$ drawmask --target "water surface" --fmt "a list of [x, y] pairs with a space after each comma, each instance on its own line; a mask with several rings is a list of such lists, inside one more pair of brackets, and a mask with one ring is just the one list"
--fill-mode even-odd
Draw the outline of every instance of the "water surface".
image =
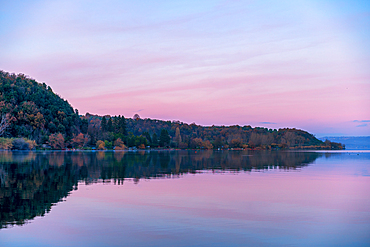
[[370, 153], [358, 151], [346, 152], [293, 152], [199, 151], [145, 152], [6, 152], [0, 153], [0, 201], [1, 213], [0, 246], [198, 246], [370, 246]]

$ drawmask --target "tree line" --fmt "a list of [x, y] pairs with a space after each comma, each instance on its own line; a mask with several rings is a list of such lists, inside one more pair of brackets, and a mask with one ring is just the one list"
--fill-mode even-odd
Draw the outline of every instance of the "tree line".
[[91, 114], [81, 115], [68, 102], [52, 91], [52, 89], [44, 83], [39, 83], [23, 74], [11, 74], [0, 70], [0, 110], [1, 114], [0, 129], [0, 149], [30, 149], [34, 147], [60, 149], [70, 148], [101, 149], [121, 149], [132, 148], [136, 149], [155, 148], [202, 149], [289, 149], [305, 148], [310, 149], [343, 149], [341, 144], [327, 141], [322, 142], [306, 131], [286, 128], [282, 129], [272, 129], [257, 127], [235, 125], [231, 126], [201, 126], [194, 123], [189, 124], [178, 121], [166, 121], [147, 118], [141, 119], [137, 113], [131, 118], [126, 118], [122, 115], [114, 116], [100, 116]]
[[87, 113], [83, 118], [88, 121], [88, 135], [90, 139], [90, 145], [92, 145], [98, 140], [100, 140], [101, 148], [111, 148], [119, 146], [123, 143], [125, 147], [142, 149], [147, 148], [168, 148], [191, 149], [227, 149], [229, 148], [238, 149], [340, 149], [344, 148], [340, 144], [327, 141], [323, 142], [314, 137], [315, 136], [303, 130], [286, 128], [280, 129], [271, 129], [258, 127], [244, 126], [202, 126], [194, 124], [189, 124], [178, 121], [166, 121], [147, 118], [141, 119], [137, 114], [132, 118], [126, 118], [123, 116], [100, 116]]

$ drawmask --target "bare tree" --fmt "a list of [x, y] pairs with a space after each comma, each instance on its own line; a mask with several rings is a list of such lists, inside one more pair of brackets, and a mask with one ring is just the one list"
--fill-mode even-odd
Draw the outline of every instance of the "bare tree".
[[4, 114], [6, 115], [2, 115], [0, 125], [0, 136], [4, 134], [5, 130], [9, 127], [10, 123], [10, 121], [9, 114]]

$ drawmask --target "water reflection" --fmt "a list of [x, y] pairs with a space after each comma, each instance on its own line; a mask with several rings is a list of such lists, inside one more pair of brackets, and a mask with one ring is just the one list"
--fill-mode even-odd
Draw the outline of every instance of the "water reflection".
[[178, 177], [186, 173], [196, 173], [202, 170], [225, 171], [245, 171], [273, 169], [283, 169], [287, 170], [296, 169], [308, 165], [324, 154], [320, 153], [300, 152], [260, 152], [226, 151], [222, 152], [210, 151], [201, 151], [146, 152], [141, 152], [16, 152], [1, 152], [0, 157], [0, 229], [13, 225], [22, 225], [37, 216], [41, 216], [50, 211], [53, 205], [67, 197], [71, 191], [77, 189], [78, 182], [82, 181], [88, 183], [112, 181], [117, 184], [121, 184], [127, 178], [132, 178], [136, 183], [141, 178], [170, 177]]

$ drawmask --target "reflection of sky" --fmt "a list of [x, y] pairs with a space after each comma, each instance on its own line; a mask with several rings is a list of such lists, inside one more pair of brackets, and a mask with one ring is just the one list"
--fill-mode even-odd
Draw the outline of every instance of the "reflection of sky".
[[79, 189], [71, 194], [66, 201], [54, 206], [51, 212], [42, 218], [38, 218], [27, 225], [0, 231], [0, 246], [30, 245], [47, 246], [51, 244], [63, 246], [73, 245], [86, 246], [102, 246], [143, 245], [147, 246], [170, 245], [187, 246], [197, 244], [203, 246], [267, 245], [271, 244], [284, 245], [290, 244], [303, 246], [324, 245], [352, 245], [356, 243], [365, 245], [370, 243], [369, 233], [370, 229], [370, 177], [355, 175], [370, 168], [369, 158], [350, 159], [340, 155], [332, 159], [323, 157], [316, 160], [315, 164], [293, 171], [271, 170], [263, 172], [241, 173], [236, 174], [228, 173], [186, 175], [178, 179], [162, 179], [140, 180], [138, 184], [129, 181], [120, 186], [111, 184], [79, 185]]

